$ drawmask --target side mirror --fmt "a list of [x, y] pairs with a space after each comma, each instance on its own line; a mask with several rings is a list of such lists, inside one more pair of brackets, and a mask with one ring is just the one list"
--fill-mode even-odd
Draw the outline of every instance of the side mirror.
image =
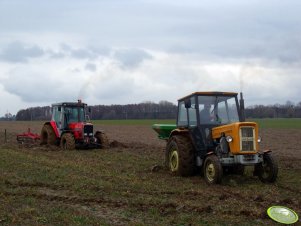
[[192, 100], [188, 99], [186, 100], [185, 100], [184, 104], [185, 102], [185, 108], [191, 108], [191, 101]]
[[61, 111], [61, 107], [59, 105], [58, 110], [59, 111]]

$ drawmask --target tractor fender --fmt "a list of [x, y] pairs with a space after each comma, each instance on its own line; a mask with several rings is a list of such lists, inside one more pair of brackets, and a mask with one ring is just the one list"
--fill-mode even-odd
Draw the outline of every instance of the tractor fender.
[[53, 121], [49, 121], [51, 122], [45, 122], [44, 125], [50, 125], [53, 129], [57, 138], [61, 137], [60, 136], [58, 130], [58, 129], [55, 122]]
[[211, 151], [205, 154], [207, 155], [204, 156], [207, 156], [215, 154], [213, 151]]
[[259, 154], [262, 155], [272, 152], [270, 149], [265, 149], [267, 150], [260, 151]]
[[178, 128], [173, 130], [172, 130], [169, 136], [169, 139], [174, 136], [176, 135], [183, 134], [189, 134], [189, 130], [187, 129], [182, 129]]

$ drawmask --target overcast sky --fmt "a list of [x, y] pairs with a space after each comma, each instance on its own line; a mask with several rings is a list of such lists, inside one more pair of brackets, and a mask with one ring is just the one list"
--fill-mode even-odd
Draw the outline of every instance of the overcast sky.
[[8, 112], [15, 114], [20, 109], [35, 106], [45, 106], [55, 102], [74, 101], [80, 98], [91, 105], [100, 104], [125, 104], [165, 100], [175, 103], [178, 98], [196, 91], [244, 91], [246, 105], [285, 103], [288, 99], [298, 104], [301, 100], [301, 1], [295, 0], [245, 1], [241, 0], [213, 1], [187, 0], [183, 1], [171, 0], [56, 0], [49, 1], [27, 0], [0, 0], [0, 116]]

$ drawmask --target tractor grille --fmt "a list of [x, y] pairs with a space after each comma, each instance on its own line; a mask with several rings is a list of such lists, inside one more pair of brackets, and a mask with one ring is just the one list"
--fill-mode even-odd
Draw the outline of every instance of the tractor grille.
[[240, 145], [241, 151], [255, 151], [255, 129], [252, 127], [241, 127], [240, 130], [240, 136], [241, 140]]
[[90, 135], [92, 133], [93, 135], [93, 125], [84, 125], [84, 134], [86, 134]]

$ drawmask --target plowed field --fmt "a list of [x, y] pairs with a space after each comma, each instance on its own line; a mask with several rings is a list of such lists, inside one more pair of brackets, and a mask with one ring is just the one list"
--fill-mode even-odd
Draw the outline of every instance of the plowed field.
[[[273, 205], [283, 205], [291, 208], [301, 216], [301, 129], [262, 129], [261, 134], [263, 138], [262, 149], [271, 149], [279, 161], [279, 176], [276, 184], [262, 184], [257, 178], [252, 175], [252, 169], [248, 168], [244, 176], [232, 175], [225, 175], [221, 185], [207, 186], [202, 176], [183, 178], [170, 175], [163, 167], [165, 142], [158, 139], [155, 132], [151, 130], [150, 126], [139, 125], [95, 125], [96, 129], [104, 129], [111, 141], [111, 148], [100, 150], [86, 150], [62, 151], [56, 147], [48, 147], [36, 145], [29, 147], [20, 146], [16, 141], [16, 134], [26, 131], [29, 126], [33, 132], [40, 133], [42, 122], [0, 122], [0, 225], [278, 225], [266, 216], [266, 209]], [[5, 143], [4, 130], [8, 130]]]

